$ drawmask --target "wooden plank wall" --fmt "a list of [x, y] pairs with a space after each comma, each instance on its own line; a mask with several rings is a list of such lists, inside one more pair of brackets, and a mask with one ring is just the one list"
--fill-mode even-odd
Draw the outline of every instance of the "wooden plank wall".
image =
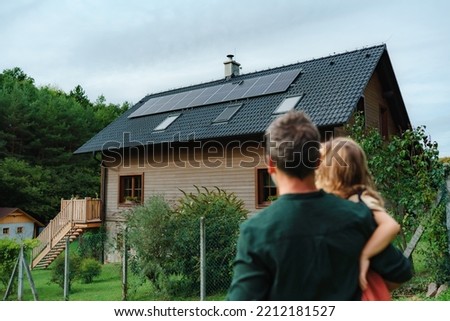
[[394, 122], [390, 111], [390, 107], [388, 103], [383, 96], [383, 91], [378, 74], [375, 72], [369, 82], [366, 88], [364, 93], [365, 105], [366, 125], [372, 127], [376, 128], [380, 128], [380, 107], [382, 106], [388, 109], [388, 130], [390, 135], [398, 133], [398, 130]]

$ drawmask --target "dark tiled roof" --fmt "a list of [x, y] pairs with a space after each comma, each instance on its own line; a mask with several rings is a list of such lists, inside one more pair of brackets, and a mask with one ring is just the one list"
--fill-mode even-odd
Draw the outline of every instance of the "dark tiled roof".
[[17, 208], [1, 207], [0, 210], [0, 218], [2, 218], [19, 209]]
[[[176, 141], [186, 141], [194, 138], [199, 140], [255, 134], [262, 134], [274, 118], [273, 112], [285, 97], [301, 94], [305, 94], [296, 110], [302, 110], [308, 114], [318, 127], [340, 125], [348, 121], [354, 109], [377, 65], [386, 49], [385, 44], [371, 47], [312, 60], [259, 72], [241, 75], [228, 80], [224, 79], [194, 86], [187, 87], [147, 96], [116, 120], [79, 148], [75, 153], [84, 153], [103, 150], [114, 147], [126, 147], [141, 144], [147, 144]], [[127, 117], [151, 98], [207, 87], [231, 81], [243, 80], [257, 76], [298, 68], [302, 69], [301, 73], [285, 92], [204, 106], [197, 107], [175, 112], [169, 112], [134, 118]], [[213, 120], [228, 106], [237, 102], [244, 104], [228, 123], [212, 124]], [[156, 132], [154, 130], [167, 116], [176, 113], [182, 113], [165, 131]]]

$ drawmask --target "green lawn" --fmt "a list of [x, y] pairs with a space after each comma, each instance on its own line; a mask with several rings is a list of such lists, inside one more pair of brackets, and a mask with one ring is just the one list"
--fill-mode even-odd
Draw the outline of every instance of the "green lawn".
[[[69, 300], [78, 301], [116, 301], [122, 299], [121, 272], [121, 268], [120, 264], [103, 264], [101, 275], [89, 284], [84, 284], [78, 281], [74, 281], [72, 285], [72, 290], [69, 296]], [[33, 270], [32, 274], [39, 300], [44, 301], [56, 301], [63, 300], [63, 289], [55, 283], [50, 282], [51, 276], [51, 268], [43, 270]], [[154, 295], [150, 285], [146, 282], [141, 286], [136, 285], [138, 281], [136, 277], [130, 276], [129, 284], [130, 283], [129, 300], [151, 300]], [[27, 279], [24, 277], [24, 300], [33, 300], [32, 293]], [[8, 299], [15, 300], [17, 296], [13, 295]]]
[[[89, 284], [84, 284], [79, 281], [73, 281], [72, 288], [69, 298], [70, 301], [118, 301], [122, 300], [121, 264], [103, 264], [101, 275]], [[50, 268], [43, 270], [32, 270], [32, 275], [40, 302], [41, 301], [60, 301], [64, 300], [63, 293], [63, 289], [55, 283], [50, 282], [52, 270]], [[139, 301], [164, 300], [190, 300], [195, 301], [200, 299], [198, 297], [182, 298], [168, 298], [160, 296], [148, 281], [143, 283], [138, 278], [129, 272], [129, 281], [128, 300]], [[32, 293], [26, 276], [24, 276], [24, 300], [33, 300]], [[214, 301], [221, 301], [225, 299], [225, 294], [218, 294], [207, 297], [207, 300]], [[9, 300], [17, 300], [17, 294], [9, 296]]]
[[[89, 284], [84, 284], [79, 281], [74, 281], [72, 285], [72, 290], [69, 297], [70, 301], [117, 301], [122, 300], [121, 268], [120, 264], [107, 264], [103, 265], [101, 275]], [[418, 251], [413, 254], [415, 269], [416, 273], [412, 280], [405, 284], [393, 293], [394, 300], [425, 300], [450, 301], [450, 289], [446, 291], [436, 298], [426, 298], [427, 287], [430, 282], [430, 277], [427, 273], [423, 260], [423, 255]], [[59, 301], [63, 300], [63, 289], [54, 283], [50, 282], [52, 272], [51, 268], [43, 270], [32, 270], [32, 274], [40, 301]], [[199, 297], [181, 298], [169, 298], [159, 295], [149, 282], [142, 283], [138, 278], [129, 272], [129, 281], [128, 300], [140, 301], [163, 300], [199, 300]], [[25, 275], [24, 278], [24, 300], [33, 300], [31, 290]], [[224, 292], [218, 294], [209, 296], [206, 300], [215, 301], [222, 301], [225, 297]], [[17, 295], [15, 294], [10, 296], [9, 300], [17, 300]], [[3, 297], [3, 288], [0, 293]]]

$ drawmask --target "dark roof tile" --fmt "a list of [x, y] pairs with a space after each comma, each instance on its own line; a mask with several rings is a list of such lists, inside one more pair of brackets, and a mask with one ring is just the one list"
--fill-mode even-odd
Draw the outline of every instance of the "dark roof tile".
[[[286, 96], [305, 94], [297, 109], [306, 112], [318, 126], [326, 126], [337, 125], [347, 122], [364, 90], [382, 55], [386, 49], [385, 45], [371, 47], [258, 72], [238, 76], [229, 81], [236, 81], [277, 72], [301, 68], [302, 72], [286, 91], [269, 95], [255, 97], [229, 102], [225, 102], [178, 111], [164, 113], [129, 119], [128, 116], [140, 107], [149, 99], [194, 89], [209, 87], [227, 82], [225, 79], [146, 96], [129, 110], [79, 148], [75, 153], [84, 153], [103, 150], [109, 147], [121, 148], [141, 144], [151, 144], [191, 139], [212, 139], [221, 137], [257, 134], [262, 134], [274, 118], [272, 113]], [[228, 106], [236, 103], [243, 103], [242, 107], [229, 122], [220, 124], [212, 124], [213, 120]], [[182, 114], [165, 131], [154, 132], [155, 127], [171, 114]]]

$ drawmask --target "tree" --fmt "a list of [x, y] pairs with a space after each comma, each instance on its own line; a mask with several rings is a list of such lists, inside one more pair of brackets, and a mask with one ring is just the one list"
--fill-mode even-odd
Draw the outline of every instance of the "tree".
[[28, 76], [19, 68], [4, 70], [0, 75], [0, 173], [4, 175], [0, 176], [0, 206], [21, 207], [45, 221], [58, 213], [60, 198], [69, 198], [76, 195], [83, 196], [95, 196], [99, 194], [100, 180], [100, 165], [89, 155], [73, 155], [76, 149], [126, 110], [130, 106], [127, 102], [121, 106], [108, 104], [102, 95], [95, 104], [89, 101], [83, 88], [78, 85], [68, 95], [59, 89], [48, 86], [36, 87], [32, 78]]
[[443, 192], [446, 177], [444, 165], [439, 159], [438, 145], [429, 138], [426, 134], [424, 126], [406, 130], [398, 136], [393, 136], [387, 141], [383, 140], [378, 131], [364, 126], [364, 119], [362, 115], [357, 115], [353, 124], [347, 127], [349, 134], [360, 144], [367, 154], [369, 166], [375, 179], [375, 184], [385, 199], [388, 212], [393, 215], [402, 226], [402, 230], [398, 242], [399, 246], [404, 249], [417, 227], [421, 225], [425, 228], [424, 239], [428, 244], [426, 257], [428, 270], [432, 273], [436, 281], [448, 280], [450, 276], [446, 267], [448, 263], [448, 252], [445, 219], [445, 208], [447, 201], [447, 193]]

